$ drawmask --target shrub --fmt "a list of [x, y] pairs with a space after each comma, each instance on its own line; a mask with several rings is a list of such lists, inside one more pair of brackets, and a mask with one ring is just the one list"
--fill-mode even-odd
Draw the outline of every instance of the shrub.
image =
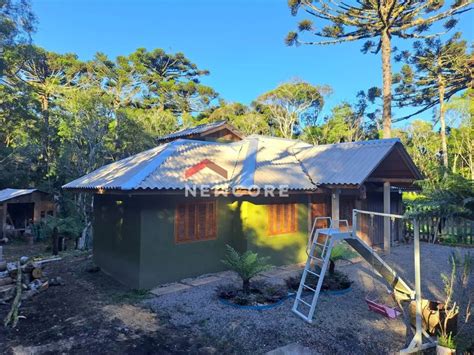
[[439, 336], [438, 339], [438, 345], [448, 348], [452, 349], [456, 349], [456, 344], [450, 333], [449, 335], [445, 336]]
[[268, 270], [272, 266], [267, 263], [269, 257], [259, 257], [257, 253], [250, 251], [240, 254], [234, 249], [231, 246], [227, 245], [227, 253], [224, 260], [221, 261], [232, 270], [238, 274], [242, 280], [242, 289], [244, 293], [248, 294], [250, 291], [250, 280], [255, 276], [261, 272]]

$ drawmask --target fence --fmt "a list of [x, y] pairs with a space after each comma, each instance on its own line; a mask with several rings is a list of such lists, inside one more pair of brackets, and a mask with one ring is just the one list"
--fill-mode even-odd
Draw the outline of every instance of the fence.
[[[431, 242], [436, 240], [448, 243], [473, 244], [474, 236], [474, 221], [458, 217], [447, 218], [431, 217], [429, 218], [420, 218], [420, 240]], [[413, 225], [411, 220], [405, 220], [404, 223], [405, 233], [405, 237], [411, 239], [413, 238]]]

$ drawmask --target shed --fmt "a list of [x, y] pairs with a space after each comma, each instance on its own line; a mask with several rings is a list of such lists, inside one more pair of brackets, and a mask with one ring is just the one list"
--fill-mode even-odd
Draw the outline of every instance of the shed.
[[21, 189], [7, 188], [0, 191], [0, 239], [2, 239], [7, 232], [12, 232], [18, 234], [22, 234], [29, 225], [38, 221], [48, 215], [55, 215], [54, 201], [51, 195], [37, 189]]

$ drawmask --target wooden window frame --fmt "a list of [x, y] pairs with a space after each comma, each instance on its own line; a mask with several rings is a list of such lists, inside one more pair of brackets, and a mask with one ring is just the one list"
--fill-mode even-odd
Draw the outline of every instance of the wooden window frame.
[[268, 235], [272, 236], [295, 233], [298, 231], [298, 205], [295, 203], [288, 203], [284, 204], [272, 204], [267, 206], [268, 214]]
[[[218, 239], [217, 238], [217, 204], [215, 200], [209, 201], [202, 201], [186, 203], [181, 203], [176, 206], [175, 213], [175, 223], [174, 236], [175, 244], [184, 244]], [[185, 233], [183, 238], [180, 233]]]

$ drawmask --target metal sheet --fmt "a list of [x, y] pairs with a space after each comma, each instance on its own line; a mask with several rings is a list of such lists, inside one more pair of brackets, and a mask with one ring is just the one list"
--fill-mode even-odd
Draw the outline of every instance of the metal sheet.
[[20, 196], [29, 194], [34, 192], [38, 190], [36, 189], [19, 189], [5, 188], [7, 189], [0, 190], [0, 202], [3, 202]]

